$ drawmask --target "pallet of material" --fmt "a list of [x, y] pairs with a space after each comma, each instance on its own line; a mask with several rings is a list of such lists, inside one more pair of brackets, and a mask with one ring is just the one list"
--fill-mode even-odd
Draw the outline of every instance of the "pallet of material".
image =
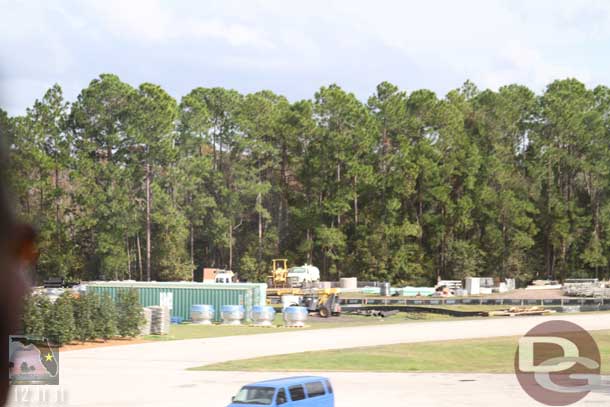
[[506, 310], [490, 311], [486, 314], [489, 316], [507, 316], [511, 317], [518, 316], [543, 315], [551, 314], [557, 312], [554, 310], [546, 309], [542, 307], [531, 307], [527, 308], [521, 307], [512, 307]]
[[610, 296], [610, 288], [607, 287], [607, 283], [601, 282], [572, 282], [564, 284], [564, 294], [568, 296], [589, 297], [603, 297]]

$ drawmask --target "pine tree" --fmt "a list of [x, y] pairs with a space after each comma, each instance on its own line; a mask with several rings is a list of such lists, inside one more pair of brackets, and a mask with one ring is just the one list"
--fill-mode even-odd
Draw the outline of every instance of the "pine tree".
[[[145, 84], [135, 88], [111, 74], [102, 74], [82, 90], [74, 104], [64, 100], [59, 85], [55, 85], [22, 116], [10, 117], [0, 109], [0, 134], [7, 134], [11, 165], [9, 177], [19, 217], [38, 226], [41, 256], [36, 269], [37, 281], [52, 275], [80, 279], [132, 278], [170, 280], [189, 279], [194, 266], [230, 267], [246, 280], [263, 281], [271, 258], [281, 255], [294, 263], [309, 262], [320, 267], [324, 280], [346, 274], [368, 280], [388, 280], [400, 284], [433, 284], [437, 277], [458, 278], [474, 274], [529, 280], [535, 277], [610, 276], [610, 89], [602, 85], [592, 89], [573, 79], [552, 82], [541, 96], [518, 84], [480, 92], [471, 81], [441, 97], [424, 88], [408, 93], [387, 82], [381, 83], [365, 105], [354, 95], [336, 85], [322, 87], [311, 99], [291, 103], [284, 97], [265, 90], [247, 95], [225, 88], [196, 88], [182, 98], [179, 110], [173, 98], [157, 85]], [[27, 327], [40, 333], [40, 317], [29, 303]], [[79, 336], [88, 336], [86, 326], [79, 328]]]

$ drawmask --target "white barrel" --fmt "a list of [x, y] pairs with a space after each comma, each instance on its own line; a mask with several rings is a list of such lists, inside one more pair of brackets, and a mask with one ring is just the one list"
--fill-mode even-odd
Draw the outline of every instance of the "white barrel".
[[252, 321], [253, 325], [258, 326], [272, 326], [275, 316], [276, 312], [274, 308], [270, 306], [254, 306], [252, 309]]
[[284, 327], [304, 327], [308, 315], [308, 311], [306, 307], [294, 306], [283, 309], [283, 313]]
[[200, 325], [211, 325], [214, 318], [214, 313], [215, 313], [213, 305], [201, 304], [193, 304], [191, 308], [190, 314], [192, 323]]
[[356, 289], [357, 287], [357, 279], [356, 277], [352, 277], [350, 278], [341, 278], [340, 281], [340, 288], [349, 289]]
[[241, 322], [244, 318], [245, 314], [243, 306], [239, 305], [224, 305], [221, 309], [221, 316], [224, 325], [241, 325]]
[[282, 309], [284, 309], [291, 306], [295, 306], [300, 305], [300, 297], [296, 295], [282, 295], [281, 298], [282, 305]]

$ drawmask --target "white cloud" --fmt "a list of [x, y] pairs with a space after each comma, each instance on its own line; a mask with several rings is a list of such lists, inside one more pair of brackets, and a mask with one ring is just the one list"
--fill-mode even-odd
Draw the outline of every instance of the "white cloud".
[[163, 3], [158, 0], [101, 0], [91, 3], [93, 9], [107, 27], [109, 32], [116, 37], [128, 40], [135, 39], [145, 42], [168, 42], [178, 40], [209, 39], [217, 39], [222, 40], [232, 46], [249, 46], [265, 48], [273, 47], [273, 43], [258, 30], [243, 24], [227, 22], [215, 18], [207, 19], [195, 18], [188, 15], [178, 15], [171, 7], [172, 3]]
[[[288, 2], [281, 0], [209, 0], [204, 3], [194, 0], [145, 0], [35, 1], [10, 4], [7, 0], [0, 0], [4, 14], [0, 16], [0, 56], [5, 62], [1, 74], [13, 82], [12, 91], [22, 84], [27, 95], [19, 95], [19, 101], [39, 97], [52, 83], [72, 81], [82, 86], [100, 72], [115, 72], [135, 85], [143, 81], [158, 81], [178, 98], [192, 87], [207, 84], [251, 90], [266, 87], [283, 91], [292, 99], [312, 96], [317, 88], [334, 80], [363, 98], [374, 91], [375, 83], [387, 79], [410, 89], [428, 87], [441, 95], [470, 78], [480, 87], [496, 88], [509, 83], [521, 83], [540, 93], [551, 80], [568, 76], [576, 77], [591, 86], [599, 82], [610, 83], [610, 73], [605, 69], [610, 61], [606, 51], [610, 38], [610, 2], [601, 0], [538, 0], [480, 0], [448, 1], [432, 0], [422, 2], [351, 0], [311, 0], [307, 2]], [[46, 84], [32, 94], [35, 84]]]

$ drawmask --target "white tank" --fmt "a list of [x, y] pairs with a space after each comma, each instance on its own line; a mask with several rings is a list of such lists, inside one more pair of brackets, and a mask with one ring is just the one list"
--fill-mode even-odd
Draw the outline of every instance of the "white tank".
[[293, 267], [288, 270], [287, 277], [288, 282], [290, 286], [299, 286], [307, 283], [320, 282], [320, 272], [318, 268], [312, 265], [305, 264], [302, 266]]
[[357, 278], [355, 277], [352, 277], [348, 278], [341, 278], [340, 281], [340, 288], [347, 289], [357, 289]]

